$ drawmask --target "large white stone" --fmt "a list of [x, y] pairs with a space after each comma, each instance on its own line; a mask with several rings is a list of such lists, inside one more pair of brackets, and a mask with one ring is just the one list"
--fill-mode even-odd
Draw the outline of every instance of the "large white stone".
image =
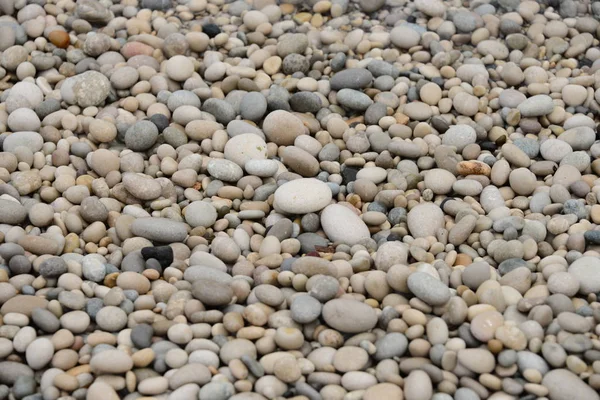
[[569, 266], [568, 272], [580, 281], [580, 294], [586, 294], [595, 293], [600, 291], [600, 259], [589, 256], [585, 256], [578, 259]]
[[290, 181], [280, 186], [276, 191], [274, 195], [274, 206], [277, 211], [290, 214], [304, 214], [319, 211], [328, 205], [332, 198], [332, 194], [331, 190], [327, 184], [317, 179], [311, 178], [304, 178]]
[[431, 236], [436, 236], [437, 230], [444, 227], [444, 214], [440, 207], [432, 203], [424, 203], [416, 206], [411, 209], [407, 216], [407, 220], [408, 228], [412, 236], [416, 238]]
[[224, 148], [224, 155], [226, 159], [234, 162], [244, 169], [246, 163], [250, 160], [263, 160], [267, 158], [267, 146], [265, 141], [258, 135], [251, 133], [246, 133], [244, 134], [238, 135], [229, 139]]
[[351, 246], [371, 237], [367, 226], [360, 217], [347, 207], [337, 204], [333, 204], [326, 207], [321, 214], [321, 224], [330, 241], [343, 243]]

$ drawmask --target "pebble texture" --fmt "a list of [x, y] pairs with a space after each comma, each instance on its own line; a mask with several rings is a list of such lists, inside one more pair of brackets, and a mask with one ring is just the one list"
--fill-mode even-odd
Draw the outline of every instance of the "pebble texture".
[[0, 400], [80, 399], [253, 400], [293, 398], [299, 400], [534, 400], [600, 400], [600, 178], [600, 83], [600, 1], [300, 0], [0, 0]]

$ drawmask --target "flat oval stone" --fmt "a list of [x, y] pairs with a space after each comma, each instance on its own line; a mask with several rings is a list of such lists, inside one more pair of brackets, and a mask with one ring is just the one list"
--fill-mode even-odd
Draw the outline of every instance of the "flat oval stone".
[[357, 300], [345, 299], [335, 299], [329, 301], [323, 306], [322, 315], [326, 323], [333, 328], [342, 332], [353, 333], [365, 332], [373, 328], [377, 322], [377, 316], [374, 309], [368, 305]]
[[347, 207], [337, 204], [333, 204], [326, 207], [321, 214], [321, 224], [325, 232], [330, 240], [347, 244], [351, 246], [370, 238], [370, 233], [367, 226], [360, 217]]
[[369, 70], [361, 68], [349, 68], [341, 71], [337, 73], [330, 79], [331, 90], [339, 90], [347, 88], [350, 89], [361, 89], [366, 87], [373, 81], [373, 75]]
[[407, 281], [409, 289], [416, 297], [430, 305], [438, 306], [446, 303], [450, 298], [450, 289], [439, 280], [424, 272], [414, 272], [409, 276]]
[[181, 242], [184, 241], [187, 236], [187, 225], [181, 222], [174, 221], [167, 218], [151, 218], [137, 218], [131, 225], [131, 232], [135, 235], [154, 241], [165, 243]]
[[281, 212], [291, 214], [305, 214], [319, 211], [324, 208], [331, 202], [332, 196], [331, 190], [327, 184], [315, 178], [303, 178], [287, 182], [276, 189], [274, 196], [274, 205], [275, 209]]
[[600, 395], [583, 381], [576, 375], [570, 371], [565, 369], [557, 369], [549, 372], [545, 375], [542, 381], [542, 385], [548, 389], [550, 399], [555, 400], [596, 400], [600, 399]]

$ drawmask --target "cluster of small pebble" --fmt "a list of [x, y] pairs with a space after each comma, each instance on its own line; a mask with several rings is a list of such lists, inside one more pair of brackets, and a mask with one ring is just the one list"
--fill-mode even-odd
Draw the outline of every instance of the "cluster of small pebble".
[[299, 400], [600, 400], [600, 144], [596, 136], [600, 110], [600, 2], [583, 0], [79, 0], [0, 0], [0, 400], [136, 400], [256, 400], [289, 398]]

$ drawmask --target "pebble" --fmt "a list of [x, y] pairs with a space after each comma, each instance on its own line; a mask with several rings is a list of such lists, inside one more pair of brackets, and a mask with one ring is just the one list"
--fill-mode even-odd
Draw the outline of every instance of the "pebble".
[[423, 203], [412, 208], [407, 215], [407, 221], [409, 232], [415, 237], [419, 237], [436, 236], [437, 231], [444, 227], [444, 214], [438, 206], [432, 203]]
[[344, 299], [336, 299], [328, 301], [323, 307], [322, 316], [325, 322], [330, 326], [335, 329], [343, 332], [352, 333], [367, 331], [374, 327], [377, 322], [377, 317], [374, 310], [369, 306], [356, 300]]
[[369, 238], [370, 236], [368, 228], [364, 222], [355, 214], [354, 214], [350, 208], [335, 204], [326, 207], [321, 214], [321, 226], [331, 241], [344, 243], [351, 246]]
[[596, 296], [600, 291], [598, 178], [596, 119], [600, 97], [594, 78], [599, 56], [594, 42], [600, 9], [593, 1], [588, 9], [571, 0], [546, 3], [506, 0], [467, 5], [436, 0], [231, 1], [89, 0], [55, 2], [0, 0], [0, 243], [0, 399], [74, 398], [257, 399], [273, 398], [340, 399], [474, 400], [487, 398], [598, 399]]

